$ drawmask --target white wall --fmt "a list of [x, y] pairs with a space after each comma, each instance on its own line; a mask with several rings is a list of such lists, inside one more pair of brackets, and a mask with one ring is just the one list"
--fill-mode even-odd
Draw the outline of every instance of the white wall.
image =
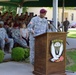
[[[53, 16], [53, 8], [45, 7], [47, 8], [43, 7], [29, 7], [27, 11], [30, 12], [35, 12], [33, 13], [39, 15], [40, 8], [41, 9], [43, 8], [47, 10], [47, 12], [46, 17], [50, 20], [52, 20]], [[66, 10], [64, 11], [68, 13], [68, 19], [71, 23], [72, 22], [71, 18], [72, 12], [74, 15], [74, 20], [72, 21], [76, 21], [76, 10]], [[58, 12], [58, 17], [59, 17], [58, 19], [61, 23], [62, 21], [62, 9], [59, 9]]]

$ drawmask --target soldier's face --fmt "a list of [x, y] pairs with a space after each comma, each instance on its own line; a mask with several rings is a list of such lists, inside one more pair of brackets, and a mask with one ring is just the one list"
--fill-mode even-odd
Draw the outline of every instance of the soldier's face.
[[40, 15], [43, 19], [45, 17], [46, 13], [40, 13]]
[[26, 25], [24, 24], [23, 23], [22, 28], [26, 28]]

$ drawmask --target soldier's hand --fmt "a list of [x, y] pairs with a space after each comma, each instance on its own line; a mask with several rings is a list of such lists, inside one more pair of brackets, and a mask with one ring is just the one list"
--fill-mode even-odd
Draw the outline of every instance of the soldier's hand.
[[5, 38], [5, 41], [8, 42], [8, 40], [9, 39]]
[[32, 30], [32, 34], [34, 34], [34, 30]]

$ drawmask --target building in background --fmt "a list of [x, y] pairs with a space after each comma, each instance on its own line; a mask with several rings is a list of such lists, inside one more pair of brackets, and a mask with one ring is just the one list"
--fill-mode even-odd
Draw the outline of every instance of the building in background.
[[[53, 8], [47, 7], [30, 7], [26, 10], [30, 13], [30, 12], [34, 12], [34, 16], [35, 14], [39, 15], [39, 11], [41, 8], [45, 8], [47, 11], [47, 15], [46, 16], [48, 20], [52, 20], [53, 18]], [[69, 9], [65, 9], [64, 14], [64, 19], [67, 18], [69, 18], [67, 19], [71, 22], [76, 22], [76, 10], [72, 9], [71, 10]], [[62, 21], [62, 8], [59, 8], [58, 13], [58, 19], [61, 23]]]

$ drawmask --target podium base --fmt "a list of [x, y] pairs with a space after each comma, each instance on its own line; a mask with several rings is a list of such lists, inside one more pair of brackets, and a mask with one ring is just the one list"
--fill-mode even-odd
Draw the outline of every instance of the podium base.
[[34, 71], [33, 70], [33, 74], [36, 75], [68, 75], [64, 73], [57, 74], [59, 73], [51, 74], [44, 74]]

